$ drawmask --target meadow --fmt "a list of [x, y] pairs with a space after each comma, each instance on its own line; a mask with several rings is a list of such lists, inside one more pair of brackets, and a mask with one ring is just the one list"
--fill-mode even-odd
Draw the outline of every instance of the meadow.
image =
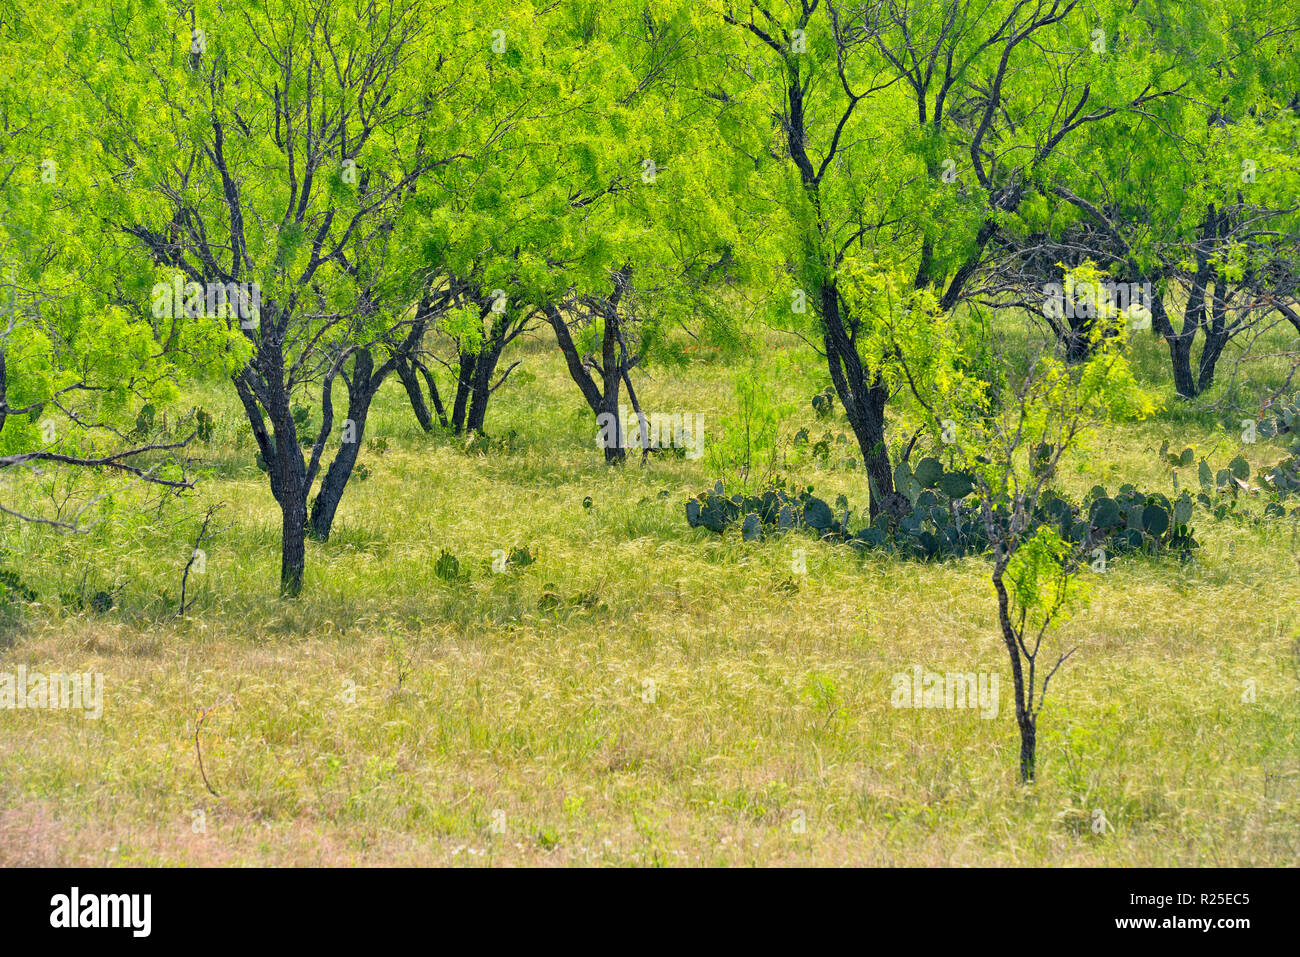
[[[1087, 578], [1089, 602], [1048, 636], [1054, 646], [1079, 648], [1053, 681], [1040, 725], [1038, 781], [1026, 787], [1016, 776], [1017, 731], [986, 558], [920, 562], [795, 535], [755, 542], [686, 525], [683, 502], [718, 479], [710, 460], [658, 455], [610, 468], [595, 447], [591, 420], [545, 327], [510, 347], [527, 376], [501, 389], [488, 414], [486, 450], [442, 432], [422, 433], [397, 382], [384, 384], [367, 428], [363, 478], [350, 483], [329, 542], [309, 542], [302, 595], [278, 596], [279, 516], [231, 389], [216, 379], [191, 385], [185, 398], [214, 414], [212, 441], [194, 447], [200, 477], [194, 494], [161, 505], [131, 484], [116, 491], [87, 535], [61, 535], [34, 523], [6, 522], [0, 567], [18, 569], [37, 600], [3, 607], [0, 670], [104, 673], [103, 717], [56, 709], [0, 711], [0, 865], [1176, 865], [1289, 865], [1300, 859], [1300, 560], [1294, 518], [1262, 520], [1251, 497], [1224, 519], [1197, 509], [1195, 555], [1121, 556]], [[735, 375], [743, 366], [782, 407], [779, 473], [831, 500], [843, 493], [858, 515], [868, 500], [862, 471], [811, 457], [790, 436], [848, 433], [841, 409], [820, 418], [809, 403], [826, 370], [799, 339], [764, 329], [753, 361], [730, 358], [648, 370], [639, 389], [645, 407], [699, 412], [712, 439], [736, 415]], [[1278, 457], [1269, 444], [1243, 445], [1234, 431], [1222, 386], [1194, 404], [1171, 399], [1149, 420], [1109, 424], [1061, 468], [1059, 483], [1074, 492], [1131, 482], [1157, 492], [1195, 484], [1194, 469], [1171, 474], [1161, 443], [1260, 466]], [[894, 675], [923, 670], [1001, 675], [1002, 707], [990, 720], [974, 709], [893, 707]], [[1169, 396], [1162, 343], [1141, 337], [1132, 357], [1144, 385]], [[218, 503], [201, 573], [190, 570], [188, 610], [177, 616], [180, 584], [205, 508]], [[1263, 361], [1247, 367], [1259, 385], [1281, 381], [1286, 368]], [[6, 491], [11, 502], [35, 504], [47, 492], [33, 482]], [[499, 554], [526, 548], [533, 561], [500, 567]], [[107, 611], [76, 599], [103, 591], [113, 598]], [[444, 554], [455, 555], [460, 575], [437, 574]]]

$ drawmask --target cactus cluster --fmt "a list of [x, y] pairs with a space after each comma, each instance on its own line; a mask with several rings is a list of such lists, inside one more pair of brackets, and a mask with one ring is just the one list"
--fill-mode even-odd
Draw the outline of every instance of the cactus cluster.
[[702, 527], [720, 533], [737, 521], [741, 522], [743, 538], [748, 541], [762, 539], [770, 534], [798, 528], [813, 531], [819, 535], [846, 534], [847, 509], [839, 521], [825, 501], [813, 495], [811, 489], [788, 489], [779, 482], [755, 495], [726, 494], [722, 482], [717, 482], [714, 487], [689, 499], [686, 504], [687, 521], [693, 527]]
[[[907, 558], [928, 560], [984, 553], [989, 543], [972, 477], [965, 472], [945, 470], [936, 458], [921, 459], [914, 470], [903, 462], [894, 471], [896, 494], [870, 523], [855, 530], [849, 527], [853, 513], [842, 495], [833, 508], [809, 490], [789, 489], [779, 483], [755, 495], [727, 494], [721, 482], [686, 501], [687, 524], [720, 533], [738, 522], [744, 541], [756, 541], [795, 530], [862, 549], [883, 549]], [[1185, 558], [1197, 545], [1190, 522], [1195, 504], [1187, 491], [1174, 501], [1158, 493], [1146, 494], [1127, 484], [1111, 497], [1103, 487], [1095, 487], [1080, 505], [1052, 493], [1043, 497], [1034, 513], [1034, 526], [1055, 525], [1062, 538], [1089, 550], [1103, 546], [1110, 553], [1176, 551]], [[994, 522], [1008, 522], [1011, 504], [1004, 498], [991, 503]]]
[[833, 387], [828, 387], [811, 397], [811, 403], [814, 410], [818, 417], [825, 417], [830, 415], [834, 408], [835, 394]]
[[[1236, 508], [1240, 493], [1262, 494], [1269, 500], [1264, 511], [1265, 517], [1282, 517], [1288, 514], [1282, 501], [1300, 493], [1300, 392], [1287, 396], [1282, 396], [1267, 403], [1259, 416], [1254, 432], [1262, 439], [1290, 438], [1285, 446], [1286, 457], [1272, 465], [1261, 466], [1252, 479], [1250, 463], [1239, 454], [1224, 467], [1216, 470], [1203, 457], [1198, 464], [1198, 479], [1201, 490], [1195, 499], [1217, 518], [1240, 514]], [[1161, 454], [1173, 467], [1190, 467], [1195, 459], [1193, 450], [1188, 448], [1177, 454], [1170, 452], [1166, 441], [1161, 448]], [[1300, 516], [1300, 506], [1291, 510], [1291, 516]]]
[[821, 467], [830, 469], [852, 471], [861, 466], [861, 460], [853, 449], [850, 440], [844, 432], [834, 433], [828, 430], [823, 433], [822, 437], [814, 440], [806, 428], [797, 431], [792, 438], [792, 446], [796, 449], [807, 449], [807, 455]]
[[[1263, 493], [1270, 500], [1264, 509], [1265, 516], [1283, 517], [1288, 513], [1282, 502], [1291, 496], [1300, 494], [1300, 438], [1287, 447], [1287, 456], [1273, 465], [1261, 467], [1255, 475], [1253, 485], [1250, 464], [1241, 454], [1235, 457], [1224, 467], [1216, 470], [1202, 457], [1198, 467], [1198, 479], [1200, 490], [1195, 500], [1218, 519], [1238, 513], [1236, 507], [1240, 493], [1256, 494]], [[1190, 465], [1191, 449], [1186, 449], [1181, 457], [1167, 456], [1179, 464]], [[1291, 510], [1292, 516], [1300, 516], [1300, 506]]]
[[458, 558], [446, 549], [442, 549], [434, 567], [434, 572], [437, 577], [445, 582], [453, 583], [467, 579], [468, 575], [462, 573], [461, 566]]
[[1262, 437], [1271, 438], [1283, 435], [1300, 433], [1300, 391], [1289, 396], [1282, 396], [1266, 405], [1260, 417], [1258, 432]]
[[1172, 501], [1161, 493], [1143, 493], [1127, 483], [1111, 498], [1101, 486], [1094, 487], [1087, 497], [1084, 511], [1067, 514], [1063, 511], [1070, 506], [1059, 499], [1051, 500], [1062, 504], [1048, 506], [1059, 513], [1062, 536], [1074, 542], [1088, 541], [1094, 546], [1106, 546], [1111, 553], [1141, 550], [1156, 552], [1163, 550], [1176, 551], [1183, 557], [1189, 557], [1192, 549], [1198, 547], [1191, 523], [1195, 505], [1189, 492], [1185, 491]]
[[[1258, 430], [1261, 435], [1267, 438], [1291, 436], [1290, 444], [1286, 447], [1287, 457], [1272, 466], [1261, 469], [1259, 476], [1261, 484], [1273, 492], [1276, 499], [1269, 507], [1273, 513], [1285, 513], [1278, 501], [1300, 493], [1300, 391], [1290, 396], [1285, 396], [1270, 404], [1262, 417]], [[1300, 514], [1300, 509], [1294, 509], [1292, 514]]]

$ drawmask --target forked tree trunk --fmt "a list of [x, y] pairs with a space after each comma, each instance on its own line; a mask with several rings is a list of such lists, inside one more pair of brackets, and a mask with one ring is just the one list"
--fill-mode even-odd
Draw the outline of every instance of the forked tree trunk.
[[468, 412], [465, 424], [466, 430], [470, 432], [483, 432], [487, 408], [492, 392], [492, 377], [495, 373], [504, 344], [496, 341], [496, 337], [485, 342], [475, 364]]
[[[543, 309], [543, 316], [552, 327], [571, 376], [597, 420], [597, 427], [604, 436], [604, 457], [608, 464], [622, 463], [626, 458], [625, 443], [618, 405], [621, 380], [628, 376], [632, 363], [619, 347], [617, 319], [606, 316], [602, 345], [602, 357], [603, 367], [600, 371], [601, 385], [597, 384], [572, 338], [563, 316], [557, 307], [550, 305]], [[607, 429], [602, 423], [608, 424], [613, 429]]]
[[[602, 390], [585, 365], [562, 314], [555, 306], [547, 306], [542, 313], [555, 331], [555, 337], [569, 369], [569, 376], [578, 387], [596, 419], [596, 426], [604, 436], [605, 461], [612, 465], [627, 459], [627, 451], [623, 446], [623, 423], [619, 420], [618, 407], [619, 380], [628, 372], [625, 368], [606, 369], [601, 375]], [[606, 324], [606, 337], [611, 336], [610, 325]], [[608, 423], [613, 430], [605, 428], [601, 423]]]
[[433, 374], [417, 358], [411, 357], [396, 364], [396, 370], [410, 401], [414, 413], [422, 429], [426, 432], [433, 432], [434, 424], [419, 381], [422, 377], [427, 388], [429, 401], [432, 402], [438, 422], [444, 429], [450, 428], [450, 422], [447, 415]]
[[[385, 378], [401, 361], [410, 359], [426, 328], [423, 320], [414, 322], [403, 340], [389, 344], [390, 356], [377, 370], [369, 347], [351, 351], [352, 377], [345, 377], [349, 393], [349, 417], [354, 422], [349, 441], [341, 445], [312, 504], [310, 527], [307, 504], [326, 441], [333, 429], [331, 389], [339, 364], [326, 376], [322, 386], [322, 423], [308, 464], [303, 453], [292, 412], [292, 397], [287, 382], [282, 340], [277, 336], [264, 334], [250, 363], [231, 377], [266, 466], [271, 488], [282, 514], [281, 594], [289, 598], [300, 594], [305, 568], [305, 541], [309, 531], [315, 537], [325, 541], [357, 457], [370, 404]], [[275, 316], [274, 304], [267, 315]]]
[[1200, 356], [1197, 383], [1198, 393], [1203, 393], [1213, 385], [1218, 360], [1232, 335], [1227, 326], [1227, 307], [1228, 293], [1222, 280], [1216, 277], [1212, 294], [1210, 320], [1205, 327], [1205, 337]]
[[[309, 482], [291, 408], [291, 397], [285, 384], [285, 366], [282, 342], [277, 336], [263, 334], [258, 343], [258, 348], [249, 364], [231, 377], [265, 465], [272, 493], [282, 512], [280, 593], [286, 597], [296, 597], [301, 590], [305, 566], [306, 504]], [[274, 329], [277, 316], [273, 303], [266, 311], [265, 328]]]
[[482, 342], [477, 354], [461, 353], [459, 357], [459, 372], [452, 416], [452, 427], [456, 435], [483, 431], [487, 409], [493, 390], [492, 378], [498, 366], [501, 355], [505, 348], [504, 329], [499, 327], [494, 330], [493, 335]]
[[1180, 397], [1189, 398], [1197, 396], [1196, 382], [1191, 370], [1191, 337], [1187, 335], [1189, 319], [1185, 315], [1182, 332], [1174, 331], [1167, 310], [1161, 298], [1157, 295], [1152, 304], [1152, 322], [1154, 330], [1165, 339], [1170, 355], [1170, 359], [1176, 392]]
[[472, 392], [474, 371], [478, 356], [471, 354], [462, 354], [459, 358], [459, 367], [451, 420], [452, 427], [455, 434], [460, 435], [464, 433], [469, 400]]

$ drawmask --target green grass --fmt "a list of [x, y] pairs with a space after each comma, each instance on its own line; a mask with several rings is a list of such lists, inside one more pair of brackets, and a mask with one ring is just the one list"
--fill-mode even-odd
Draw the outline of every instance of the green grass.
[[[538, 341], [521, 348], [533, 383], [502, 389], [489, 412], [489, 432], [517, 431], [517, 451], [468, 456], [453, 439], [421, 435], [396, 382], [384, 387], [366, 434], [388, 440], [387, 453], [362, 452], [372, 476], [348, 487], [330, 543], [310, 543], [303, 598], [278, 599], [278, 515], [232, 396], [219, 383], [194, 387], [195, 400], [219, 418], [214, 444], [198, 448], [206, 476], [184, 505], [139, 511], [140, 489], [120, 491], [90, 535], [60, 537], [41, 527], [5, 522], [3, 567], [18, 568], [41, 601], [4, 612], [0, 667], [105, 673], [104, 717], [94, 722], [68, 711], [0, 711], [0, 864], [774, 864], [1285, 865], [1300, 859], [1300, 568], [1293, 520], [1215, 519], [1199, 510], [1196, 559], [1113, 558], [1106, 575], [1090, 576], [1092, 602], [1047, 639], [1079, 650], [1053, 681], [1040, 727], [1039, 782], [1020, 786], [1009, 674], [984, 560], [921, 564], [795, 538], [751, 544], [686, 527], [682, 501], [715, 479], [706, 460], [662, 459], [607, 469], [594, 445], [594, 428], [558, 358]], [[1281, 455], [1265, 444], [1242, 449], [1221, 389], [1194, 407], [1173, 403], [1152, 421], [1111, 426], [1061, 476], [1075, 495], [1098, 483], [1172, 491], [1171, 475], [1156, 453], [1162, 441], [1262, 464]], [[999, 674], [1002, 711], [991, 721], [972, 711], [891, 708], [891, 676], [913, 668]], [[711, 431], [734, 407], [731, 364], [652, 372], [637, 388], [647, 408], [703, 413]], [[815, 420], [807, 398], [826, 383], [814, 358], [792, 340], [770, 339], [766, 369], [779, 348], [809, 371], [770, 376], [773, 397], [798, 409], [782, 430], [848, 432], [842, 418]], [[224, 501], [192, 611], [174, 619], [180, 578], [204, 506]], [[789, 477], [865, 507], [862, 470], [824, 470], [789, 451]], [[108, 614], [66, 609], [56, 596], [85, 582], [118, 598]], [[1153, 341], [1137, 343], [1137, 368], [1167, 396], [1163, 353]], [[493, 575], [492, 551], [528, 545], [536, 563]], [[448, 584], [433, 573], [442, 550], [456, 554], [469, 580]], [[199, 774], [193, 733], [200, 709], [215, 708], [198, 734], [212, 795]], [[1280, 364], [1251, 363], [1255, 384], [1282, 375]], [[806, 575], [796, 572], [794, 548], [806, 550]]]

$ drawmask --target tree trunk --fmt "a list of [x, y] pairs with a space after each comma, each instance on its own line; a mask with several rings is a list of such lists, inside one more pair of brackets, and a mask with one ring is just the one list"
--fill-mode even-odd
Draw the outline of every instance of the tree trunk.
[[[1183, 326], [1185, 331], [1181, 333], [1174, 330], [1161, 297], [1156, 296], [1152, 304], [1152, 320], [1154, 330], [1165, 339], [1168, 346], [1175, 386], [1178, 395], [1185, 398], [1191, 398], [1197, 395], [1196, 381], [1191, 370], [1191, 338], [1186, 335], [1189, 320], [1186, 311]], [[1188, 309], [1192, 308], [1189, 302]]]
[[1036, 719], [1031, 716], [1019, 721], [1021, 742], [1020, 751], [1020, 775], [1022, 783], [1032, 783], [1035, 776], [1036, 728]]
[[308, 490], [307, 468], [298, 439], [296, 424], [291, 412], [291, 398], [285, 384], [284, 358], [281, 343], [276, 339], [263, 338], [249, 365], [232, 376], [232, 381], [243, 406], [266, 469], [272, 493], [282, 511], [281, 596], [296, 597], [301, 590], [305, 565], [306, 501]]
[[620, 463], [626, 460], [626, 442], [618, 404], [620, 384], [625, 371], [625, 358], [620, 350], [617, 304], [606, 313], [602, 344], [602, 411], [613, 416], [615, 442], [605, 448], [606, 463]]
[[308, 492], [306, 468], [289, 405], [289, 395], [276, 393], [272, 398], [270, 413], [274, 429], [275, 461], [269, 464], [277, 475], [272, 487], [282, 511], [282, 539], [281, 594], [285, 597], [297, 597], [301, 590], [305, 568], [306, 502]]
[[330, 465], [312, 503], [310, 515], [310, 528], [313, 539], [324, 542], [329, 539], [333, 521], [358, 457], [370, 403], [370, 396], [365, 396], [349, 403], [348, 417], [355, 425], [355, 441], [342, 443]]
[[1217, 363], [1229, 338], [1226, 334], [1207, 333], [1206, 339], [1202, 347], [1199, 363], [1199, 372], [1196, 384], [1197, 394], [1202, 394], [1213, 385]]
[[1089, 358], [1092, 350], [1090, 336], [1093, 326], [1093, 319], [1086, 316], [1078, 316], [1076, 311], [1076, 315], [1067, 318], [1067, 330], [1065, 346], [1065, 356], [1067, 363], [1072, 365], [1084, 362]]
[[1205, 338], [1200, 355], [1197, 384], [1198, 394], [1203, 393], [1213, 384], [1217, 363], [1231, 335], [1227, 327], [1227, 293], [1222, 280], [1216, 278], [1211, 299], [1211, 318], [1205, 329]]
[[285, 500], [281, 502], [282, 518], [282, 556], [280, 593], [284, 597], [297, 597], [301, 590], [305, 567], [305, 543], [307, 519], [304, 489], [286, 489], [287, 494]]
[[619, 390], [619, 384], [618, 379], [610, 383], [607, 379], [598, 416], [605, 413], [610, 416], [614, 424], [613, 433], [613, 441], [604, 448], [605, 460], [608, 464], [622, 463], [626, 458], [626, 442], [618, 406]]
[[1011, 662], [1014, 687], [1017, 723], [1020, 733], [1020, 775], [1022, 783], [1033, 782], [1036, 744], [1036, 717], [1032, 711], [1033, 687], [1026, 689], [1018, 636], [1011, 620], [1010, 597], [1003, 578], [1009, 559], [1000, 551], [996, 558], [992, 579], [998, 603], [1000, 631]]
[[433, 431], [433, 421], [423, 395], [419, 380], [414, 367], [409, 360], [402, 360], [396, 364], [395, 370], [408, 396], [414, 414], [423, 431], [427, 433]]
[[[1181, 331], [1175, 332], [1158, 296], [1153, 311], [1153, 328], [1168, 341], [1176, 390], [1179, 396], [1192, 399], [1201, 393], [1200, 379], [1193, 375], [1191, 357], [1196, 335], [1204, 326], [1208, 336], [1210, 329], [1207, 319], [1207, 289], [1213, 271], [1207, 255], [1203, 248], [1197, 247], [1197, 270], [1193, 278], [1184, 312]], [[1215, 234], [1218, 220], [1215, 208], [1211, 203], [1202, 226], [1202, 238], [1209, 241]], [[1213, 378], [1213, 363], [1218, 360], [1216, 353], [1212, 359], [1208, 380]]]
[[5, 354], [3, 348], [0, 348], [0, 432], [4, 428], [7, 418], [7, 378]]
[[375, 375], [373, 358], [369, 350], [359, 350], [353, 360], [352, 375], [346, 380], [349, 394], [347, 420], [352, 423], [352, 440], [342, 442], [329, 467], [311, 506], [310, 531], [313, 538], [322, 542], [328, 540], [336, 512], [358, 458], [365, 432], [365, 427], [371, 402], [388, 368], [396, 368], [396, 360]]
[[611, 464], [623, 462], [626, 457], [618, 405], [620, 380], [628, 375], [630, 364], [618, 346], [617, 320], [606, 317], [602, 349], [603, 368], [601, 372], [602, 389], [587, 369], [559, 309], [551, 305], [543, 308], [543, 315], [554, 330], [572, 379], [579, 387], [589, 407], [596, 416], [599, 429], [602, 415], [609, 415], [613, 425], [613, 434], [606, 442], [604, 450], [606, 462]]
[[451, 422], [453, 430], [456, 435], [462, 435], [465, 429], [468, 402], [473, 390], [473, 381], [474, 371], [477, 361], [477, 356], [462, 353], [459, 358], [459, 369]]
[[1197, 384], [1191, 369], [1191, 341], [1180, 333], [1169, 340], [1169, 348], [1175, 387], [1178, 395], [1184, 398], [1195, 398], [1198, 394]]
[[869, 509], [873, 518], [881, 512], [887, 496], [893, 492], [892, 468], [886, 443], [885, 410], [888, 397], [887, 389], [874, 380], [869, 381], [853, 342], [845, 330], [836, 285], [832, 282], [823, 287], [820, 294], [820, 309], [824, 330], [824, 342], [830, 375], [858, 443], [869, 479]]
[[431, 371], [417, 359], [413, 359], [413, 363], [424, 380], [436, 414], [444, 430], [449, 427], [449, 421], [438, 390], [436, 380]]
[[475, 362], [469, 406], [465, 427], [468, 432], [483, 432], [486, 410], [491, 394], [491, 379], [498, 364], [503, 345], [494, 338], [484, 343], [482, 349]]

